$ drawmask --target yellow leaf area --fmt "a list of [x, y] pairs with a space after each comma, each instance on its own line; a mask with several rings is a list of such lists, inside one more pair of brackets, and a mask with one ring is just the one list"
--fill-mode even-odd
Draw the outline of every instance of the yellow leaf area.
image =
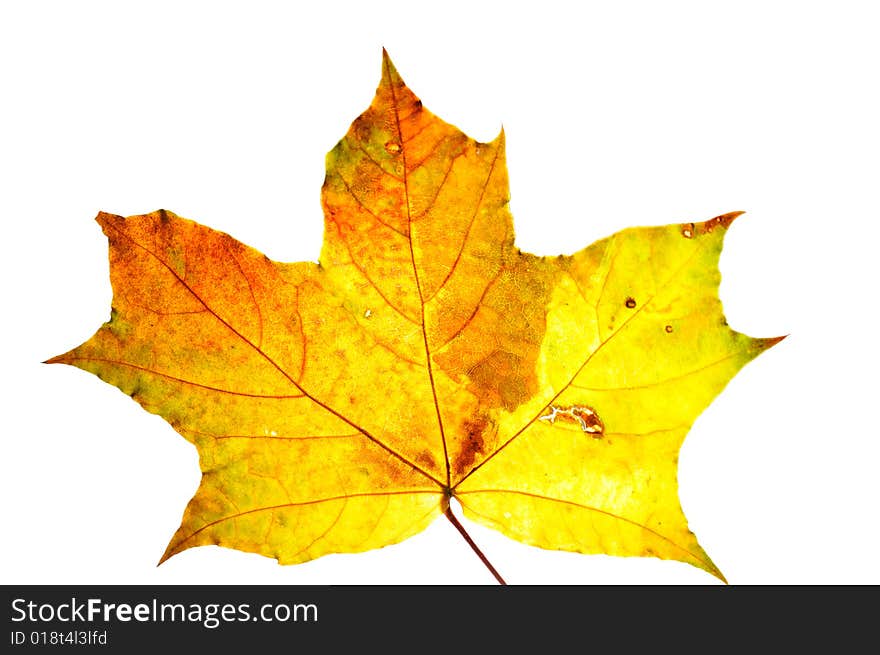
[[331, 553], [364, 551], [401, 541], [422, 530], [458, 499], [466, 516], [527, 544], [554, 549], [681, 560], [723, 578], [688, 528], [677, 497], [676, 465], [679, 448], [690, 426], [738, 369], [779, 339], [754, 339], [727, 328], [717, 294], [722, 240], [736, 212], [704, 222], [624, 230], [570, 256], [540, 257], [521, 252], [514, 245], [503, 137], [481, 144], [431, 114], [402, 81], [386, 54], [375, 100], [328, 156], [324, 187], [325, 239], [319, 262], [277, 263], [229, 236], [163, 210], [127, 218], [101, 213], [97, 219], [109, 239], [113, 305], [111, 317], [88, 342], [49, 361], [75, 365], [122, 389], [149, 411], [161, 415], [198, 449], [203, 479], [162, 559], [196, 546], [213, 544], [258, 553], [290, 565]]

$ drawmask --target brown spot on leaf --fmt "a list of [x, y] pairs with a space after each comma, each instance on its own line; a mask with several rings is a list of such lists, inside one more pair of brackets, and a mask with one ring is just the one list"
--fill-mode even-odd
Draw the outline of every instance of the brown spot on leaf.
[[670, 325], [666, 325], [664, 329], [666, 333], [672, 333], [673, 331], [673, 327]]
[[484, 415], [479, 415], [465, 421], [462, 426], [463, 438], [461, 442], [461, 449], [455, 457], [452, 466], [453, 473], [458, 477], [467, 473], [481, 454], [485, 454], [487, 450], [487, 439], [495, 429], [494, 423]]
[[356, 140], [360, 142], [369, 142], [369, 138], [374, 125], [374, 118], [369, 112], [365, 112], [354, 120], [351, 127], [351, 131], [355, 136]]
[[636, 301], [633, 297], [628, 297], [625, 302], [626, 307], [631, 309], [636, 307]]
[[681, 233], [685, 238], [689, 238], [713, 232], [717, 228], [728, 228], [736, 218], [745, 212], [739, 211], [735, 211], [720, 215], [701, 223], [689, 223], [681, 225]]
[[539, 417], [539, 420], [546, 421], [553, 425], [557, 420], [578, 425], [582, 431], [590, 434], [593, 438], [600, 439], [604, 433], [605, 428], [604, 424], [595, 410], [591, 407], [584, 405], [575, 405], [573, 406], [549, 406], [547, 414]]
[[740, 211], [736, 211], [717, 216], [699, 225], [700, 230], [701, 232], [710, 233], [717, 227], [728, 228], [736, 218], [745, 212]]
[[436, 461], [433, 455], [428, 449], [420, 451], [416, 458], [417, 463], [422, 465], [429, 469], [433, 469], [436, 465]]
[[[485, 255], [488, 263], [493, 257], [500, 258], [500, 270], [492, 265], [493, 280], [479, 297], [470, 290], [461, 291], [480, 303], [469, 315], [463, 313], [440, 330], [447, 333], [442, 339], [455, 338], [448, 342], [439, 340], [441, 345], [449, 344], [437, 350], [434, 360], [448, 375], [467, 383], [467, 389], [485, 409], [501, 408], [512, 411], [535, 394], [538, 389], [536, 365], [546, 327], [546, 313], [550, 297], [549, 281], [555, 268], [551, 261], [518, 252], [515, 261], [506, 261], [510, 256], [507, 250]], [[443, 301], [435, 303], [441, 308], [454, 299], [452, 293], [442, 295]], [[479, 337], [491, 326], [493, 336], [489, 339]], [[512, 246], [512, 239], [504, 241]]]

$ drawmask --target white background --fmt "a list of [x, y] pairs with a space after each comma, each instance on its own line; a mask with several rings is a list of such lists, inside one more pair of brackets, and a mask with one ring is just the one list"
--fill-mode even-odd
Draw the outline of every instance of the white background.
[[[573, 251], [626, 226], [701, 220], [732, 210], [747, 210], [730, 231], [723, 254], [721, 295], [731, 326], [755, 336], [791, 336], [744, 369], [696, 423], [680, 454], [681, 499], [692, 528], [731, 583], [879, 583], [877, 319], [880, 128], [878, 17], [869, 2], [482, 3], [445, 1], [436, 3], [4, 2], [0, 13], [0, 212], [2, 216], [2, 414], [0, 583], [492, 583], [491, 577], [446, 520], [404, 543], [364, 554], [328, 556], [299, 566], [279, 567], [274, 560], [214, 547], [192, 549], [155, 567], [199, 480], [196, 451], [165, 423], [95, 377], [73, 368], [38, 364], [85, 341], [110, 315], [106, 241], [93, 218], [99, 210], [127, 215], [165, 208], [223, 231], [279, 260], [317, 259], [323, 229], [319, 198], [325, 155], [369, 103], [379, 79], [381, 46], [386, 46], [403, 77], [432, 111], [482, 141], [506, 128], [514, 219], [520, 248], [545, 255]], [[468, 523], [475, 539], [511, 583], [716, 583], [711, 576], [681, 563], [541, 551]]]

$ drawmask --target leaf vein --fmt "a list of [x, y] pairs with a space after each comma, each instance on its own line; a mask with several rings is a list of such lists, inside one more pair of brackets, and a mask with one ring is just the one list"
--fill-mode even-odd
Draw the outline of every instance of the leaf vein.
[[718, 571], [713, 563], [702, 555], [694, 553], [667, 536], [639, 522], [606, 510], [574, 501], [544, 495], [540, 494], [512, 489], [479, 489], [459, 492], [455, 493], [457, 498], [464, 495], [495, 493], [519, 495], [539, 500], [558, 503], [578, 508], [606, 516], [644, 530], [665, 541], [687, 554], [691, 557], [705, 565], [705, 567], [713, 571]]
[[548, 401], [544, 403], [542, 409], [537, 413], [516, 432], [500, 446], [475, 466], [457, 482], [458, 485], [495, 457], [505, 448], [538, 420], [544, 410], [543, 408], [553, 404], [559, 396], [571, 386], [574, 381], [592, 360], [612, 339], [623, 331], [660, 293], [690, 262], [702, 248], [699, 244], [690, 255], [686, 257], [683, 263], [673, 271], [667, 279], [646, 302], [639, 307], [623, 322], [619, 328], [603, 340], [592, 353], [587, 356], [585, 360], [572, 376], [570, 380]]
[[336, 170], [336, 174], [342, 182], [348, 193], [365, 212], [378, 223], [401, 236], [405, 239], [409, 239], [409, 235], [397, 228], [386, 222], [373, 212], [354, 191], [342, 175]]
[[570, 387], [587, 391], [624, 391], [649, 388], [663, 385], [681, 380], [702, 372], [747, 352], [745, 349], [734, 352], [719, 359], [679, 375], [654, 382], [622, 387], [588, 387], [571, 383]]
[[233, 520], [249, 515], [266, 511], [273, 511], [298, 507], [302, 507], [341, 500], [347, 500], [352, 498], [363, 497], [390, 496], [416, 494], [439, 494], [437, 489], [427, 490], [414, 489], [410, 490], [353, 493], [333, 496], [329, 497], [256, 508], [239, 512], [235, 514], [219, 518], [206, 523], [185, 537], [179, 540], [168, 549], [169, 553], [177, 552], [182, 545], [202, 532], [226, 521]]
[[294, 395], [281, 395], [248, 393], [224, 389], [181, 378], [132, 363], [104, 358], [78, 356], [74, 357], [59, 357], [48, 361], [53, 362], [92, 361], [127, 367], [139, 370], [149, 374], [165, 378], [175, 382], [201, 388], [208, 390], [231, 395], [255, 398], [276, 399], [296, 399], [307, 398], [307, 395], [303, 393]]
[[403, 181], [402, 177], [391, 172], [386, 169], [370, 155], [370, 153], [364, 148], [362, 143], [358, 142], [358, 147], [360, 150], [370, 162], [384, 174], [402, 183]]
[[[420, 302], [421, 330], [425, 352], [427, 369], [444, 455], [446, 474], [446, 488], [451, 484], [451, 470], [446, 435], [435, 384], [430, 347], [428, 342], [425, 315], [425, 302], [414, 251], [413, 238], [409, 238], [409, 247], [413, 273]], [[412, 226], [411, 203], [409, 193], [408, 170], [406, 154], [408, 148], [401, 148], [401, 154], [403, 162], [405, 203], [408, 229], [412, 234]], [[393, 83], [390, 88], [398, 138], [402, 143], [402, 133], [400, 121], [400, 109]], [[391, 79], [390, 65], [387, 58], [384, 63], [386, 76]]]
[[465, 232], [461, 240], [461, 245], [457, 254], [445, 277], [432, 294], [428, 301], [439, 293], [446, 285], [456, 269], [463, 253], [484, 198], [486, 190], [493, 174], [498, 157], [497, 149], [494, 157], [478, 198], [472, 215]]
[[365, 437], [414, 470], [429, 479], [442, 486], [442, 483], [431, 474], [404, 456], [358, 425], [335, 409], [309, 393], [288, 373], [264, 351], [259, 348], [220, 316], [176, 273], [172, 267], [155, 253], [138, 242], [118, 227], [109, 222], [105, 223], [110, 226], [125, 238], [146, 252], [164, 266], [208, 311], [212, 315], [222, 324], [252, 348], [283, 375], [301, 392], [315, 404], [362, 433]]

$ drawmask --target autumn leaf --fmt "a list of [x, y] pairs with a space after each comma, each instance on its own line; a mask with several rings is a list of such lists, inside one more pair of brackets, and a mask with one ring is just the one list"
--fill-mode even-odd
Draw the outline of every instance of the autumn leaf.
[[490, 143], [479, 143], [431, 114], [405, 84], [386, 55], [376, 98], [327, 157], [324, 188], [325, 236], [319, 262], [277, 263], [226, 235], [162, 210], [128, 218], [102, 213], [97, 218], [109, 241], [113, 302], [110, 319], [85, 344], [50, 360], [90, 371], [165, 419], [198, 449], [203, 479], [161, 561], [192, 547], [213, 544], [261, 554], [290, 565], [333, 553], [364, 551], [403, 541], [444, 513], [479, 553], [448, 505], [457, 497], [465, 516], [521, 542], [549, 549], [681, 560], [724, 579], [689, 529], [677, 496], [676, 467], [680, 445], [694, 420], [741, 367], [780, 339], [754, 339], [728, 328], [717, 293], [722, 238], [739, 211], [701, 222], [627, 229], [568, 256], [537, 257], [514, 246], [503, 133]]

